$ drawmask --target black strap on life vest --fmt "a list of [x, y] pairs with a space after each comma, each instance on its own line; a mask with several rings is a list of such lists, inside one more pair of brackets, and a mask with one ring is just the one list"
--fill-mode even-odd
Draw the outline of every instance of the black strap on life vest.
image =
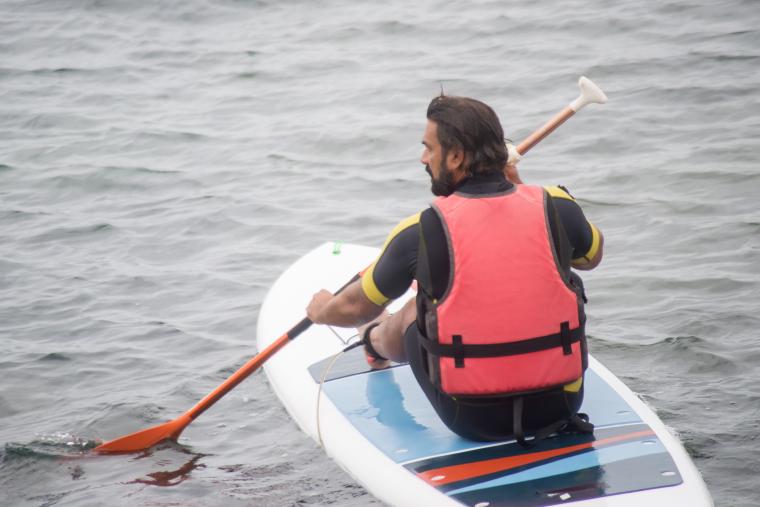
[[526, 440], [522, 422], [524, 413], [523, 400], [523, 396], [516, 396], [513, 401], [513, 433], [517, 441], [522, 447], [529, 448], [553, 434], [571, 434], [575, 433], [588, 434], [593, 434], [594, 429], [594, 425], [589, 422], [589, 416], [584, 413], [576, 413], [538, 429], [533, 432], [534, 438], [530, 440]]
[[583, 323], [576, 329], [570, 329], [568, 321], [560, 323], [560, 332], [540, 337], [510, 342], [490, 344], [464, 344], [461, 335], [453, 335], [451, 344], [442, 344], [429, 339], [423, 338], [419, 340], [423, 348], [432, 355], [443, 357], [451, 357], [455, 359], [455, 367], [459, 368], [464, 367], [464, 358], [486, 358], [524, 354], [562, 347], [564, 355], [572, 355], [572, 343], [581, 341], [585, 335]]

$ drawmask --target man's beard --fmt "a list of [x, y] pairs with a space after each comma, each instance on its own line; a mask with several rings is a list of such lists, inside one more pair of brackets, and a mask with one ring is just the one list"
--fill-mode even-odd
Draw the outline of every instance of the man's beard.
[[434, 178], [429, 165], [426, 165], [425, 171], [431, 176], [431, 192], [437, 196], [449, 196], [455, 191], [457, 186], [454, 180], [454, 175], [446, 166], [445, 160], [441, 165], [441, 172], [439, 178]]

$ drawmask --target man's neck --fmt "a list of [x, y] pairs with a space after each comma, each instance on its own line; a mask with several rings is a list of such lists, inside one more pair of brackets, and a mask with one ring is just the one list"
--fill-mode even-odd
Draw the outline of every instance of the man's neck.
[[455, 191], [458, 192], [473, 194], [483, 194], [498, 193], [506, 191], [512, 188], [513, 184], [507, 180], [503, 173], [499, 172], [492, 172], [485, 174], [478, 174], [470, 176], [462, 181]]

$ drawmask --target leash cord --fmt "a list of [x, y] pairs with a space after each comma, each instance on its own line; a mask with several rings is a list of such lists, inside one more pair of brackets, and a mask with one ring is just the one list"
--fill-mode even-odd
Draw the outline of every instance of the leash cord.
[[[363, 345], [363, 340], [359, 340], [354, 343], [346, 347], [334, 355], [332, 359], [325, 368], [321, 376], [317, 397], [316, 410], [316, 422], [318, 441], [321, 447], [324, 447], [321, 430], [320, 417], [320, 406], [322, 390], [327, 376], [329, 372], [339, 357], [352, 349]], [[349, 341], [356, 336], [359, 334], [349, 337]]]

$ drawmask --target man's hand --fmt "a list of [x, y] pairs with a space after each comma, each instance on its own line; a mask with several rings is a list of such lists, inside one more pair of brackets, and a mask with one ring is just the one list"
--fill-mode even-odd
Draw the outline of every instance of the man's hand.
[[306, 312], [309, 319], [316, 324], [321, 324], [325, 323], [324, 317], [322, 315], [324, 309], [334, 297], [329, 291], [323, 289], [313, 295], [312, 299], [307, 308]]
[[376, 305], [364, 294], [361, 284], [361, 280], [357, 280], [335, 296], [325, 289], [314, 294], [306, 310], [308, 318], [315, 324], [326, 324], [341, 327], [357, 327], [377, 317], [382, 311], [384, 307]]
[[506, 145], [508, 156], [507, 163], [504, 168], [504, 174], [508, 181], [512, 182], [514, 184], [521, 184], [523, 183], [518, 173], [517, 166], [521, 158], [521, 156], [516, 147], [509, 141]]

